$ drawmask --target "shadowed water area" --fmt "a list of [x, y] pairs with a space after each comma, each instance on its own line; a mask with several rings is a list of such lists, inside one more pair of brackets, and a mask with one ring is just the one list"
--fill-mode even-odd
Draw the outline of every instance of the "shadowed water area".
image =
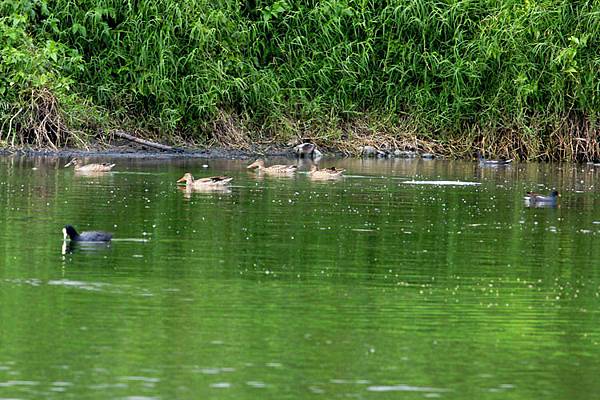
[[[95, 176], [79, 175], [63, 167], [68, 159], [0, 157], [0, 370], [0, 398], [25, 399], [171, 399], [175, 398], [250, 399], [411, 399], [432, 398], [465, 399], [585, 399], [600, 391], [600, 244], [600, 196], [596, 191], [600, 168], [584, 165], [518, 164], [501, 168], [479, 167], [476, 162], [409, 160], [324, 160], [321, 166], [345, 167], [347, 178], [330, 182], [310, 181], [305, 164], [294, 178], [262, 177], [245, 169], [250, 160], [187, 160], [101, 159], [117, 163], [114, 172]], [[230, 191], [185, 193], [174, 182], [189, 170], [197, 177], [227, 173], [234, 178]], [[68, 222], [80, 230], [105, 230], [115, 233], [111, 245], [63, 246], [62, 227]], [[555, 187], [562, 194], [557, 207], [528, 208], [522, 198], [528, 189], [546, 193]]]

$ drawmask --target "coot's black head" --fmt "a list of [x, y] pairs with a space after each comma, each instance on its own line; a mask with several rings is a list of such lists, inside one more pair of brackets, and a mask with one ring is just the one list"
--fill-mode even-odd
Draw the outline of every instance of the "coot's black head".
[[67, 237], [68, 236], [71, 240], [75, 240], [79, 235], [73, 226], [69, 225], [65, 225], [65, 226], [63, 229], [63, 233], [65, 240]]

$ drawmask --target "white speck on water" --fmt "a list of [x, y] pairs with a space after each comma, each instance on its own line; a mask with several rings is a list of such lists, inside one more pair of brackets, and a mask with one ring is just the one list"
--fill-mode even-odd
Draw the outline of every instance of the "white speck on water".
[[318, 387], [312, 386], [308, 388], [310, 391], [317, 394], [321, 394], [325, 393], [325, 391]]
[[198, 372], [208, 375], [215, 375], [220, 373], [221, 372], [219, 368], [203, 368], [198, 371]]
[[35, 386], [39, 384], [39, 382], [33, 381], [27, 381], [16, 380], [12, 381], [0, 382], [0, 387], [4, 387], [23, 386]]
[[120, 380], [129, 381], [138, 381], [150, 383], [156, 383], [160, 382], [160, 378], [154, 378], [142, 376], [124, 376], [120, 378]]
[[367, 391], [378, 392], [400, 391], [407, 392], [446, 392], [450, 390], [446, 389], [437, 388], [429, 387], [423, 387], [400, 384], [401, 385], [387, 386], [368, 386]]
[[231, 383], [227, 382], [217, 382], [219, 383], [214, 383], [210, 385], [211, 388], [215, 388], [224, 389], [229, 388], [232, 386]]
[[246, 384], [251, 387], [258, 388], [264, 388], [268, 386], [264, 383], [259, 381], [250, 381], [246, 382]]

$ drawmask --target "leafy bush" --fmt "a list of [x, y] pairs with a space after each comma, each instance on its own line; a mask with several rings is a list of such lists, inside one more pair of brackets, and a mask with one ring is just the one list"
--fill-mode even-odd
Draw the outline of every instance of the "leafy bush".
[[[0, 137], [6, 144], [23, 146], [29, 144], [54, 147], [66, 144], [77, 144], [76, 136], [68, 127], [75, 128], [82, 124], [79, 118], [94, 109], [81, 100], [72, 90], [74, 82], [72, 75], [84, 68], [81, 56], [73, 49], [64, 44], [51, 39], [32, 36], [30, 30], [39, 13], [48, 15], [48, 11], [43, 3], [30, 1], [6, 1], [0, 5], [0, 93], [2, 104], [0, 111], [1, 128]], [[63, 112], [61, 107], [68, 111]]]
[[575, 129], [586, 147], [573, 149], [570, 154], [593, 151], [600, 101], [597, 73], [600, 68], [600, 55], [595, 48], [600, 28], [600, 3], [592, 1], [540, 0], [523, 2], [519, 0], [394, 0], [383, 2], [352, 0], [293, 1], [161, 0], [149, 2], [42, 0], [13, 0], [2, 6], [3, 57], [1, 91], [17, 87], [21, 97], [32, 88], [47, 87], [60, 101], [67, 114], [83, 102], [67, 96], [71, 92], [108, 112], [113, 123], [171, 136], [175, 134], [202, 142], [214, 138], [216, 121], [231, 115], [255, 140], [261, 135], [280, 136], [304, 132], [327, 140], [351, 136], [356, 121], [369, 121], [374, 131], [409, 127], [421, 137], [442, 142], [465, 139], [475, 144], [486, 142], [492, 151], [512, 151], [528, 157], [573, 146]]

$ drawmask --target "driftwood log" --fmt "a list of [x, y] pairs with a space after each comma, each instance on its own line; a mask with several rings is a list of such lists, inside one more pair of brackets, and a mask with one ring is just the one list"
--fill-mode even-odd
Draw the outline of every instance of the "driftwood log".
[[113, 131], [112, 134], [118, 137], [126, 139], [144, 145], [162, 150], [176, 152], [183, 152], [183, 149], [178, 148], [158, 143], [136, 137], [125, 132], [121, 131]]

